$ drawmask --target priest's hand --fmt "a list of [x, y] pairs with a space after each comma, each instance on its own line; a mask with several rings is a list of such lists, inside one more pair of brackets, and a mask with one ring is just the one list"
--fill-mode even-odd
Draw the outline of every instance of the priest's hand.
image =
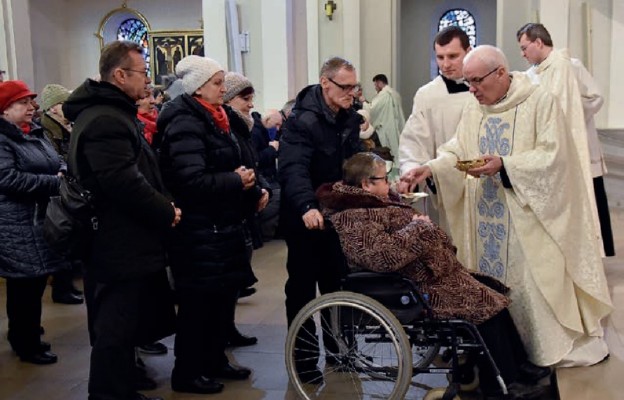
[[483, 175], [489, 176], [493, 176], [501, 170], [503, 163], [502, 158], [498, 156], [489, 155], [485, 155], [481, 158], [488, 162], [482, 167], [474, 168], [467, 171], [468, 174], [477, 178]]
[[428, 178], [432, 176], [432, 172], [429, 166], [425, 166], [416, 167], [412, 169], [401, 176], [398, 188], [399, 193], [403, 193], [412, 192], [418, 184], [422, 183]]

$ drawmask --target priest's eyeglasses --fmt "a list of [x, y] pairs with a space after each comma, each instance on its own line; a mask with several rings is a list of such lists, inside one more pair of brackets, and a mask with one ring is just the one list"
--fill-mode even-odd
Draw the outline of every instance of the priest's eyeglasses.
[[343, 91], [347, 93], [354, 92], [356, 88], [359, 85], [350, 85], [340, 84], [336, 82], [331, 78], [328, 77], [327, 79]]
[[465, 83], [469, 86], [477, 86], [481, 84], [486, 78], [495, 72], [500, 69], [500, 66], [492, 70], [486, 74], [484, 76], [470, 79], [464, 79]]

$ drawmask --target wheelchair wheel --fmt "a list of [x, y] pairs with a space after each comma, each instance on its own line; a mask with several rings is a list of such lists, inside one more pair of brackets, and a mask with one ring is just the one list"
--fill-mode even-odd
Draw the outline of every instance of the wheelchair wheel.
[[[375, 300], [363, 295], [351, 292], [342, 291], [321, 296], [307, 304], [296, 316], [292, 323], [287, 336], [285, 353], [287, 370], [290, 380], [299, 396], [305, 399], [315, 399], [340, 397], [344, 399], [403, 399], [409, 387], [412, 376], [412, 356], [410, 342], [400, 323], [388, 309]], [[322, 333], [321, 344], [317, 338], [317, 333]]]
[[[428, 391], [426, 395], [424, 396], [423, 400], [442, 400], [445, 392], [447, 390], [444, 388], [436, 388]], [[453, 399], [454, 400], [460, 400], [460, 398], [457, 394]]]

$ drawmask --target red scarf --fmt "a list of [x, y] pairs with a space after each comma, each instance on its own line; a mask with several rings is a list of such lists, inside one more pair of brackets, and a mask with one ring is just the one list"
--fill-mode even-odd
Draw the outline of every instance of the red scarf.
[[31, 130], [31, 126], [30, 123], [23, 123], [20, 127], [23, 133], [27, 135], [29, 134]]
[[140, 112], [137, 114], [137, 118], [144, 123], [144, 129], [143, 133], [148, 143], [151, 145], [153, 141], [153, 138], [157, 130], [156, 122], [158, 117], [157, 109], [154, 108], [151, 112]]
[[213, 118], [217, 126], [226, 133], [230, 133], [230, 127], [228, 118], [223, 107], [221, 106], [216, 107], [199, 97], [193, 97], [205, 108], [209, 111]]

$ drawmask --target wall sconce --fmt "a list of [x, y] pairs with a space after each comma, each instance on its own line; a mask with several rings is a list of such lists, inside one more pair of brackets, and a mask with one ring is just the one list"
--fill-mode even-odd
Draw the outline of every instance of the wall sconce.
[[332, 0], [329, 0], [324, 6], [326, 16], [328, 17], [330, 21], [333, 19], [333, 14], [337, 7], [336, 3]]

